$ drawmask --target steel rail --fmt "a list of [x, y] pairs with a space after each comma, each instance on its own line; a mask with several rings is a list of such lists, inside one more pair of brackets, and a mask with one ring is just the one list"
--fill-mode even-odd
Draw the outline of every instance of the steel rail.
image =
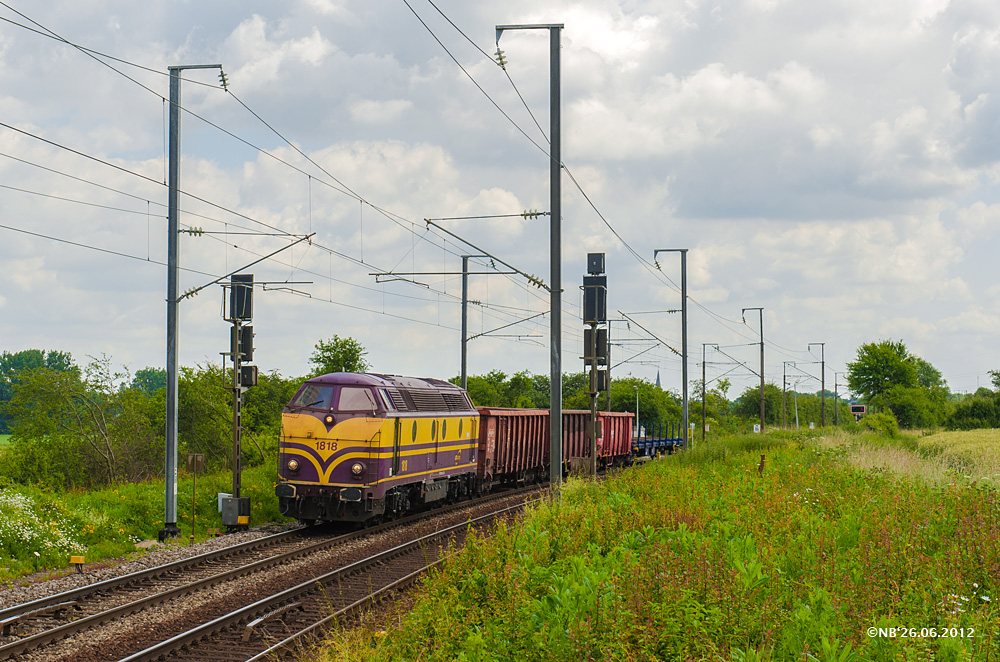
[[[54, 627], [0, 646], [0, 660], [6, 659], [82, 631], [192, 592], [276, 566], [290, 560], [365, 536], [465, 508], [474, 503], [484, 503], [517, 495], [516, 491], [495, 493], [479, 500], [463, 501], [440, 508], [423, 511], [410, 516], [375, 526], [331, 537], [175, 587]], [[0, 622], [16, 622], [18, 616], [29, 617], [34, 613], [42, 613], [65, 603], [77, 603], [81, 598], [151, 580], [156, 580], [172, 572], [197, 568], [205, 564], [280, 544], [296, 537], [304, 537], [306, 529], [298, 528], [179, 560], [174, 562], [70, 590], [9, 608], [0, 612]]]
[[383, 596], [391, 591], [405, 588], [411, 585], [429, 570], [450, 557], [442, 557], [421, 568], [383, 587], [326, 617], [295, 633], [249, 659], [245, 662], [272, 662], [277, 659], [280, 653], [286, 649], [301, 642], [306, 637], [316, 634], [326, 625], [344, 616], [350, 616], [361, 609], [379, 603]]
[[152, 662], [174, 651], [193, 644], [217, 632], [271, 611], [310, 593], [322, 590], [325, 585], [393, 557], [423, 546], [427, 542], [444, 537], [476, 523], [494, 519], [506, 513], [522, 509], [529, 502], [525, 502], [439, 530], [381, 552], [317, 577], [231, 612], [120, 660], [119, 662]]
[[0, 647], [0, 659], [5, 659], [95, 626], [142, 610], [180, 596], [284, 563], [290, 560], [357, 537], [358, 532], [324, 540], [277, 555], [272, 556], [188, 583], [103, 611], [51, 628]]
[[245, 542], [178, 560], [170, 563], [112, 578], [48, 596], [0, 610], [0, 620], [4, 620], [52, 605], [73, 600], [101, 591], [106, 591], [130, 584], [155, 578], [164, 574], [204, 564], [238, 554], [281, 543], [285, 540], [303, 535], [304, 528], [298, 528]]

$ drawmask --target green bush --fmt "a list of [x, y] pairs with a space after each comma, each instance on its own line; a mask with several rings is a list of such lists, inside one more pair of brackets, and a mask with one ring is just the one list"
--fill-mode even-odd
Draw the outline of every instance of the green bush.
[[[7, 479], [0, 483], [0, 569], [0, 580], [36, 570], [66, 567], [71, 554], [83, 554], [88, 562], [136, 553], [135, 544], [143, 540], [156, 540], [164, 522], [164, 482], [159, 481], [125, 484], [102, 490], [64, 492], [15, 484]], [[252, 467], [242, 473], [242, 496], [251, 497], [251, 526], [288, 520], [280, 515], [274, 491], [276, 474], [273, 463], [268, 466]], [[204, 539], [208, 528], [223, 529], [217, 507], [217, 492], [231, 492], [231, 474], [225, 472], [197, 477], [196, 505], [194, 523], [196, 540]], [[178, 525], [181, 530], [180, 542], [187, 542], [192, 531], [192, 476], [181, 474], [178, 483]]]
[[898, 436], [899, 430], [899, 426], [894, 415], [891, 411], [874, 413], [868, 413], [860, 419], [859, 425], [877, 434], [890, 438]]
[[1000, 405], [998, 405], [998, 395], [991, 393], [981, 395], [977, 394], [958, 403], [945, 422], [946, 428], [954, 430], [964, 430], [994, 428], [1000, 427]]

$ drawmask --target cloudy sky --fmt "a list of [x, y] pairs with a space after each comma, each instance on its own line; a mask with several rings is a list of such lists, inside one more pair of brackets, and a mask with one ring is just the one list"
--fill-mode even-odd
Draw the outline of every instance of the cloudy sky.
[[[760, 318], [754, 308], [763, 309], [767, 380], [780, 386], [785, 360], [803, 390], [818, 390], [820, 348], [808, 343], [824, 343], [829, 387], [864, 342], [895, 338], [940, 369], [954, 391], [974, 391], [1000, 363], [1000, 268], [1000, 27], [1000, 4], [983, 0], [655, 0], [472, 3], [455, 0], [326, 0], [183, 2], [4, 0], [0, 14], [0, 350], [65, 349], [80, 363], [104, 354], [133, 370], [165, 362], [167, 66], [221, 63], [230, 88], [222, 90], [216, 70], [184, 72], [180, 224], [207, 232], [181, 238], [181, 290], [198, 287], [314, 232], [314, 237], [246, 270], [269, 284], [255, 297], [256, 362], [262, 369], [300, 376], [316, 341], [337, 334], [361, 340], [376, 371], [449, 378], [460, 370], [461, 255], [485, 252], [548, 281], [548, 219], [510, 216], [526, 210], [548, 211], [548, 39], [543, 32], [507, 32], [501, 39], [506, 72], [493, 61], [496, 24], [562, 23], [564, 370], [581, 370], [581, 282], [588, 252], [606, 252], [610, 309], [635, 321], [613, 324], [616, 375], [631, 373], [680, 390], [680, 359], [649, 334], [680, 350], [680, 314], [661, 312], [680, 308], [678, 255], [652, 256], [656, 248], [688, 248], [690, 378], [700, 377], [703, 342], [722, 346], [707, 351], [709, 380], [724, 375], [735, 383], [731, 397], [757, 379], [741, 362], [757, 367]], [[470, 374], [549, 371], [548, 314], [547, 295], [518, 276], [481, 274], [504, 266], [476, 259], [470, 281], [470, 334]], [[213, 285], [181, 303], [181, 363], [219, 362], [229, 346], [221, 286]], [[451, 272], [389, 282], [377, 282], [372, 272]], [[470, 246], [424, 223], [425, 218], [496, 216], [439, 223]]]

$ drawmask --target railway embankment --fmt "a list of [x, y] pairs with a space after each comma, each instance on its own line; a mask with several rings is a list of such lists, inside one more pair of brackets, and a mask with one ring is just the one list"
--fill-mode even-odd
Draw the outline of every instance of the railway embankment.
[[819, 430], [729, 438], [625, 471], [601, 484], [572, 479], [558, 498], [529, 510], [522, 521], [502, 528], [489, 540], [473, 541], [429, 576], [408, 611], [375, 614], [368, 626], [340, 632], [327, 640], [324, 660], [512, 660], [659, 659], [798, 660], [993, 659], [998, 644], [1000, 556], [996, 483], [1000, 476], [994, 451], [1000, 431], [975, 439], [950, 435], [893, 438]]

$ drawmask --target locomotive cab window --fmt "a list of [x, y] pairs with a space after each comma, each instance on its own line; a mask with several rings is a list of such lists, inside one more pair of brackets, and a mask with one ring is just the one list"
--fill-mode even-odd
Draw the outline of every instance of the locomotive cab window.
[[366, 411], [373, 412], [378, 409], [376, 402], [370, 390], [366, 388], [345, 386], [341, 388], [338, 406], [339, 411]]
[[330, 409], [332, 401], [333, 391], [333, 387], [316, 384], [311, 384], [307, 383], [292, 401], [291, 406], [298, 408], [311, 408]]

